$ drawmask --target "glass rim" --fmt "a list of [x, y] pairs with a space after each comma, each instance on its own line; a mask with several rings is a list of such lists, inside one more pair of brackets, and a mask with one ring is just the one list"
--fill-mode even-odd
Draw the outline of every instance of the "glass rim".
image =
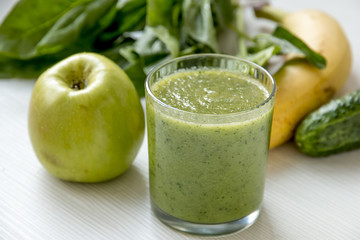
[[[173, 111], [177, 111], [185, 114], [209, 117], [213, 116], [218, 117], [236, 116], [254, 111], [263, 107], [270, 102], [275, 95], [277, 87], [276, 83], [273, 77], [266, 69], [259, 65], [246, 59], [230, 55], [214, 53], [203, 53], [199, 54], [192, 54], [184, 56], [174, 58], [156, 66], [149, 72], [146, 78], [145, 85], [145, 92], [147, 92], [152, 99], [163, 107], [169, 109]], [[165, 103], [155, 96], [150, 87], [150, 80], [152, 75], [157, 71], [165, 66], [175, 62], [183, 61], [189, 59], [202, 58], [206, 57], [219, 58], [225, 58], [234, 60], [245, 63], [258, 69], [264, 73], [271, 81], [273, 83], [272, 90], [268, 97], [263, 101], [259, 104], [250, 108], [230, 113], [219, 113], [221, 114], [213, 113], [199, 113], [183, 110], [172, 106]]]

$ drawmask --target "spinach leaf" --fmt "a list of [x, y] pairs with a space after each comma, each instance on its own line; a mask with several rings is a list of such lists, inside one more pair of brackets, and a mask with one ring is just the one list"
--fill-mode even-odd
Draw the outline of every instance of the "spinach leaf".
[[141, 59], [145, 66], [152, 64], [162, 58], [170, 54], [170, 52], [168, 49], [166, 44], [158, 38], [153, 28], [147, 27], [146, 27], [143, 35], [139, 40], [134, 43], [134, 49], [137, 54], [138, 54], [140, 59]]
[[137, 63], [126, 64], [128, 65], [121, 66], [129, 77], [133, 83], [140, 97], [143, 97], [145, 94], [144, 86], [144, 82], [146, 78], [146, 74], [144, 73], [142, 65], [140, 63], [136, 62]]
[[320, 69], [322, 69], [326, 67], [326, 59], [321, 55], [315, 52], [310, 48], [301, 40], [294, 35], [286, 29], [280, 26], [277, 26], [277, 27], [273, 33], [273, 37], [274, 36], [280, 39], [283, 39], [290, 43], [306, 56], [306, 58], [311, 64]]
[[[217, 0], [212, 0], [211, 3], [211, 8], [213, 15], [214, 22], [214, 26], [219, 30], [222, 30], [228, 27], [233, 20], [234, 18], [234, 6], [231, 1]], [[235, 6], [238, 7], [240, 6]]]
[[28, 59], [57, 53], [64, 50], [71, 52], [90, 50], [96, 35], [110, 24], [115, 16], [116, 0], [99, 0], [95, 1], [87, 0], [58, 0], [54, 1], [42, 0], [24, 0], [17, 3], [0, 27], [0, 55], [14, 59]]
[[211, 50], [215, 52], [219, 52], [219, 47], [217, 39], [217, 32], [214, 23], [213, 15], [210, 0], [184, 0], [183, 5], [182, 14], [183, 12], [183, 30], [185, 35], [188, 36], [196, 41], [204, 44], [211, 48]]
[[140, 96], [144, 96], [144, 83], [146, 76], [151, 69], [158, 64], [167, 60], [170, 58], [179, 56], [180, 50], [180, 42], [179, 38], [180, 32], [180, 25], [181, 1], [155, 0], [147, 0], [146, 20], [146, 24], [143, 30], [139, 34], [133, 44], [119, 49], [119, 53], [123, 58], [127, 60], [127, 64], [120, 65], [126, 72], [132, 80]]
[[248, 50], [246, 44], [246, 40], [243, 33], [244, 31], [245, 26], [244, 9], [242, 6], [238, 6], [235, 11], [235, 14], [236, 26], [232, 28], [234, 29], [237, 35], [238, 39], [238, 51], [237, 56], [244, 58], [246, 58], [248, 54]]
[[179, 8], [182, 1], [176, 0], [171, 1], [167, 0], [148, 0], [147, 5], [147, 9], [146, 28], [152, 29], [151, 32], [156, 35], [156, 37], [166, 44], [167, 47], [173, 57], [177, 57], [179, 53], [180, 49], [179, 36]]
[[117, 5], [118, 12], [117, 12], [115, 21], [114, 22], [118, 24], [118, 31], [120, 34], [125, 32], [141, 30], [143, 29], [145, 25], [146, 13], [146, 0], [136, 0], [122, 1], [120, 0]]
[[253, 42], [254, 40], [254, 44], [250, 49], [249, 47], [249, 52], [254, 53], [260, 51], [261, 51], [272, 46], [277, 46], [281, 49], [280, 52], [282, 54], [286, 54], [303, 55], [301, 51], [285, 39], [278, 38], [270, 34], [259, 34], [254, 37]]
[[277, 54], [281, 51], [281, 48], [279, 46], [273, 45], [264, 49], [253, 54], [249, 54], [247, 57], [247, 59], [258, 64], [258, 65], [263, 66], [270, 60], [270, 58]]
[[112, 48], [114, 45], [118, 45], [117, 42], [117, 38], [122, 38], [123, 34], [127, 32], [140, 31], [144, 29], [146, 16], [146, 0], [119, 0], [116, 8], [117, 10], [114, 20], [102, 33], [100, 33], [96, 40], [95, 44], [95, 48], [98, 49]]
[[[286, 29], [281, 26], [277, 26], [272, 34], [259, 34], [254, 37], [253, 42], [253, 46], [248, 49], [249, 53], [257, 55], [257, 60], [263, 54], [267, 52], [267, 56], [271, 51], [271, 47], [275, 47], [280, 50], [273, 51], [273, 55], [280, 54], [285, 54], [288, 61], [294, 58], [305, 58], [311, 64], [320, 69], [326, 68], [326, 59], [320, 54], [315, 52], [305, 44], [302, 40], [298, 38]], [[258, 52], [262, 52], [262, 54], [257, 54]]]
[[[230, 18], [219, 16], [230, 9], [231, 1], [212, 1], [208, 0], [204, 1], [191, 1], [185, 0], [181, 1], [177, 0], [170, 1], [166, 0], [147, 0], [146, 24], [141, 34], [133, 44], [119, 49], [120, 55], [129, 63], [122, 66], [134, 82], [140, 95], [143, 96], [144, 91], [143, 87], [144, 85], [145, 77], [153, 67], [171, 58], [193, 53], [214, 52], [214, 48], [218, 48], [218, 43], [217, 36], [219, 29], [224, 28], [229, 22]], [[198, 21], [199, 25], [194, 27], [194, 21]], [[202, 36], [198, 37], [199, 32]], [[188, 15], [189, 11], [193, 13]], [[142, 78], [142, 84], [139, 84]]]
[[151, 69], [157, 64], [171, 57], [171, 54], [166, 44], [158, 38], [152, 27], [146, 26], [144, 30], [140, 34], [137, 39], [134, 43], [119, 49], [119, 53], [128, 63], [120, 65], [128, 74], [131, 79], [134, 83], [140, 96], [144, 96], [144, 83], [146, 76]]
[[42, 72], [57, 62], [58, 60], [56, 57], [50, 56], [34, 58], [30, 60], [26, 60], [16, 59], [0, 56], [0, 78], [26, 78], [28, 79], [33, 78], [37, 78], [41, 72]]

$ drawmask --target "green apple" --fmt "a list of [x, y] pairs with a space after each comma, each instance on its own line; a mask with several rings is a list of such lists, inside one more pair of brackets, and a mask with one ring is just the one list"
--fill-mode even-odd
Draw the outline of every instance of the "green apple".
[[144, 114], [139, 97], [130, 79], [115, 63], [102, 55], [91, 53], [79, 53], [64, 59], [43, 73], [35, 83], [31, 98], [28, 119], [29, 136], [34, 150], [37, 157], [46, 170], [60, 179], [78, 182], [100, 182], [115, 178], [127, 170], [134, 160], [143, 141], [145, 124]]

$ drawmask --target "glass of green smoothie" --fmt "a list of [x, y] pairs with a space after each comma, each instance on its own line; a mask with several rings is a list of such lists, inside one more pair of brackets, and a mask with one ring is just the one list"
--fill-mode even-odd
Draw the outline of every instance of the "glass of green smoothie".
[[269, 142], [276, 85], [271, 75], [263, 68], [251, 62], [232, 56], [216, 54], [197, 54], [174, 59], [157, 67], [150, 72], [146, 81], [146, 109], [148, 136], [149, 170], [150, 191], [152, 210], [161, 221], [175, 229], [195, 234], [218, 235], [245, 229], [254, 223], [259, 215], [263, 197], [266, 167], [269, 148]]

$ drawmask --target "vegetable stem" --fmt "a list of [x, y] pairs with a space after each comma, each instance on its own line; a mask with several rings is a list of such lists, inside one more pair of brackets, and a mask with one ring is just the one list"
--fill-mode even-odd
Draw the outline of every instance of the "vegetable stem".
[[238, 56], [245, 58], [247, 57], [247, 51], [245, 39], [242, 33], [244, 33], [244, 25], [245, 27], [244, 18], [244, 8], [239, 5], [236, 10], [236, 15], [235, 13], [236, 19], [236, 31], [238, 35]]
[[270, 5], [264, 5], [259, 8], [255, 8], [255, 15], [260, 18], [264, 18], [267, 19], [272, 20], [279, 23], [280, 22], [282, 21], [284, 17], [289, 13], [281, 9], [274, 7]]

